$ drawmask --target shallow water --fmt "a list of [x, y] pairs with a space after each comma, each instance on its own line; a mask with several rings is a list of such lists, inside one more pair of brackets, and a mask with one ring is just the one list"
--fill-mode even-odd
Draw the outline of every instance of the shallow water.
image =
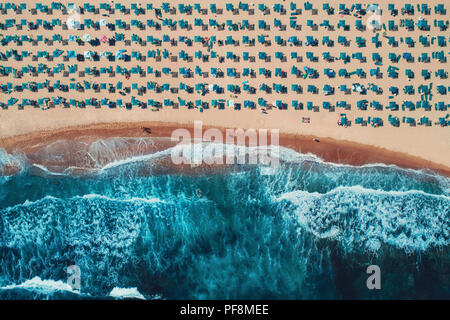
[[[113, 138], [85, 144], [62, 141], [29, 155], [0, 153], [0, 166], [15, 164], [21, 168], [18, 174], [0, 177], [0, 299], [116, 298], [121, 295], [149, 299], [233, 299], [426, 298], [450, 298], [450, 180], [430, 172], [407, 170], [381, 164], [358, 167], [325, 163], [312, 156], [281, 148], [279, 167], [268, 176], [260, 165], [235, 165], [220, 171], [206, 171], [201, 167], [187, 174], [159, 168], [173, 149], [167, 142], [145, 138]], [[368, 290], [366, 268], [375, 263], [381, 270], [381, 290]], [[81, 285], [80, 291], [67, 285], [66, 267], [79, 265]], [[76, 175], [67, 167], [87, 168], [90, 174]]]

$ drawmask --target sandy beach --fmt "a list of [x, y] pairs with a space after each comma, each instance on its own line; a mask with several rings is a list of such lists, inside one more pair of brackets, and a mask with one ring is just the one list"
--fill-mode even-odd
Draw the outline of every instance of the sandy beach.
[[[156, 132], [161, 128], [188, 127], [196, 120], [202, 121], [204, 126], [222, 128], [280, 129], [286, 145], [292, 145], [304, 152], [313, 152], [328, 161], [358, 164], [380, 162], [415, 168], [427, 168], [443, 172], [450, 171], [450, 129], [433, 124], [438, 118], [446, 115], [445, 111], [402, 110], [396, 111], [370, 109], [363, 111], [356, 108], [357, 100], [379, 101], [385, 106], [394, 100], [401, 105], [404, 100], [418, 101], [422, 93], [405, 94], [402, 89], [406, 84], [418, 87], [426, 82], [419, 75], [424, 66], [433, 73], [439, 69], [446, 68], [446, 64], [433, 60], [429, 63], [408, 63], [402, 60], [394, 65], [400, 69], [398, 79], [387, 78], [386, 70], [391, 64], [388, 59], [389, 53], [407, 51], [417, 58], [423, 51], [429, 54], [441, 49], [435, 45], [424, 47], [418, 44], [410, 49], [402, 43], [397, 49], [389, 46], [386, 38], [380, 35], [381, 47], [376, 48], [370, 39], [376, 33], [370, 30], [358, 31], [354, 28], [355, 17], [338, 15], [338, 3], [334, 4], [335, 15], [327, 15], [322, 9], [323, 1], [316, 1], [313, 8], [319, 9], [317, 15], [304, 9], [297, 22], [303, 26], [299, 32], [288, 27], [284, 32], [275, 27], [266, 32], [258, 29], [258, 21], [263, 18], [272, 24], [274, 17], [289, 25], [289, 14], [281, 15], [272, 11], [270, 15], [265, 15], [257, 9], [257, 4], [250, 4], [255, 11], [254, 16], [243, 12], [237, 15], [224, 9], [222, 15], [209, 13], [206, 17], [194, 11], [192, 15], [176, 14], [162, 16], [176, 19], [185, 19], [194, 26], [194, 18], [213, 18], [219, 21], [248, 19], [256, 30], [220, 31], [210, 27], [207, 31], [195, 26], [191, 31], [179, 29], [172, 31], [164, 27], [160, 30], [148, 29], [140, 34], [161, 38], [167, 34], [176, 39], [182, 35], [216, 36], [223, 41], [229, 34], [240, 41], [244, 35], [256, 37], [265, 33], [272, 42], [272, 46], [213, 46], [219, 56], [225, 56], [229, 50], [239, 57], [246, 51], [257, 58], [255, 62], [225, 60], [219, 64], [212, 59], [206, 62], [196, 59], [191, 64], [179, 59], [176, 63], [166, 59], [158, 61], [150, 57], [144, 62], [115, 62], [120, 66], [129, 68], [138, 65], [145, 69], [148, 65], [158, 70], [168, 66], [174, 71], [187, 66], [194, 68], [198, 65], [205, 71], [217, 66], [221, 69], [251, 67], [257, 74], [260, 67], [272, 70], [280, 66], [289, 73], [291, 66], [316, 68], [321, 75], [318, 79], [300, 79], [290, 75], [285, 78], [257, 76], [248, 79], [248, 83], [257, 88], [262, 83], [281, 83], [289, 88], [294, 84], [302, 84], [304, 92], [300, 94], [290, 91], [281, 94], [260, 92], [252, 95], [245, 91], [238, 95], [209, 92], [205, 97], [194, 91], [191, 95], [184, 91], [157, 93], [149, 90], [143, 96], [135, 95], [140, 100], [153, 99], [162, 103], [165, 98], [174, 101], [178, 98], [194, 101], [198, 99], [222, 99], [235, 104], [250, 100], [255, 102], [260, 98], [267, 100], [268, 106], [264, 108], [234, 110], [231, 106], [221, 110], [217, 108], [193, 108], [165, 106], [154, 111], [133, 107], [131, 111], [124, 108], [110, 109], [106, 106], [79, 108], [73, 106], [67, 109], [57, 106], [46, 110], [25, 106], [22, 111], [15, 106], [0, 111], [0, 146], [10, 150], [24, 146], [28, 140], [36, 143], [40, 137], [47, 137], [47, 132], [56, 140], [58, 132], [80, 132], [98, 125], [108, 128], [124, 127], [125, 133], [133, 136], [138, 134], [126, 130], [139, 127], [141, 122], [149, 122]], [[75, 80], [94, 83], [105, 82], [114, 84], [121, 80], [123, 87], [144, 86], [149, 80], [176, 87], [182, 82], [193, 86], [200, 82], [225, 86], [229, 84], [241, 85], [246, 78], [230, 78], [199, 77], [189, 78], [148, 75], [144, 78], [134, 75], [128, 78], [116, 73], [115, 77], [103, 78], [86, 75]], [[113, 47], [103, 44], [99, 47], [92, 47], [88, 44], [82, 47], [71, 41], [67, 46], [55, 41], [52, 46], [34, 46], [24, 42], [20, 48], [10, 44], [2, 49], [28, 50], [33, 54], [38, 50], [75, 50], [78, 54], [88, 50], [115, 50], [142, 51], [145, 55], [146, 49], [133, 41], [129, 47], [119, 42]], [[13, 92], [7, 95], [2, 93], [2, 102], [14, 96], [20, 100], [25, 97], [36, 99], [47, 97], [63, 96], [69, 99], [116, 98], [128, 102], [131, 97], [103, 91], [95, 93], [91, 90], [50, 93], [44, 90], [37, 92]], [[334, 47], [278, 46], [272, 41], [277, 34], [285, 38], [295, 35], [304, 42], [306, 36], [311, 35], [320, 40], [325, 34], [336, 40], [339, 34], [351, 39], [350, 46], [345, 47], [336, 43]], [[350, 71], [361, 67], [367, 72], [376, 65], [371, 60], [372, 52], [378, 52], [384, 61], [381, 67], [383, 78], [368, 77], [363, 79], [353, 77], [329, 79], [322, 74], [324, 68], [346, 68]], [[364, 97], [354, 92], [349, 96], [339, 91], [339, 86], [344, 84], [350, 87], [355, 83], [374, 84], [384, 89], [382, 95], [369, 91]], [[399, 127], [390, 126], [387, 119], [390, 113], [399, 118], [429, 116], [433, 126], [410, 126], [404, 123]], [[319, 58], [325, 51], [336, 57], [343, 51], [350, 55], [360, 52], [367, 56], [367, 63], [335, 61], [330, 63]], [[336, 109], [332, 112], [322, 109], [318, 112], [306, 109], [306, 102], [311, 101], [319, 107], [326, 100], [333, 104], [343, 99], [352, 105], [351, 110]], [[305, 25], [309, 18], [319, 25], [325, 18], [334, 26], [344, 18], [351, 27], [349, 31], [323, 29], [313, 30]], [[172, 46], [166, 41], [156, 49], [170, 51], [169, 57], [176, 56], [178, 51], [183, 50], [192, 57], [198, 49], [205, 50], [201, 44]], [[90, 38], [115, 35], [110, 30], [63, 30], [56, 26], [52, 33], [82, 36], [89, 33]], [[402, 35], [402, 28], [387, 35], [412, 37], [417, 41], [420, 35], [431, 37], [444, 34], [434, 27], [428, 32], [418, 30]], [[327, 83], [336, 87], [336, 94], [330, 95], [306, 93], [306, 89], [311, 83], [320, 89]], [[381, 127], [355, 125], [356, 117], [381, 117], [385, 124]], [[378, 1], [383, 11], [382, 23], [393, 20], [399, 25], [401, 19], [410, 18], [406, 15], [390, 16], [387, 10], [388, 1]], [[273, 106], [279, 99], [290, 104], [290, 100], [298, 100], [305, 105], [304, 110], [295, 110], [290, 106], [284, 111]], [[87, 67], [108, 67], [112, 63], [102, 59], [96, 62], [89, 60], [77, 63], [80, 71]], [[14, 85], [41, 79], [26, 73], [22, 78], [4, 77]], [[103, 18], [113, 22], [113, 15], [107, 17], [85, 11], [81, 16], [82, 20], [89, 17], [95, 21]], [[16, 67], [32, 64], [31, 55], [19, 62], [9, 61], [4, 65]], [[358, 48], [353, 41], [358, 35], [368, 39], [366, 48]], [[52, 68], [62, 62], [61, 57], [49, 61], [40, 57], [39, 61]], [[352, 124], [347, 127], [336, 125], [343, 111]], [[431, 14], [425, 16], [431, 25], [434, 19], [446, 19], [449, 15], [436, 15], [432, 9]], [[115, 16], [128, 23], [137, 16], [116, 12]], [[256, 57], [261, 50], [272, 56], [271, 62], [263, 62]], [[57, 73], [47, 80], [68, 83], [68, 78]], [[395, 98], [389, 97], [389, 85], [396, 85], [401, 89]], [[288, 59], [285, 63], [273, 58], [276, 51], [283, 51]], [[289, 59], [290, 51], [295, 51], [304, 58], [301, 62]], [[55, 11], [52, 15], [45, 15], [40, 18], [60, 18], [63, 22], [68, 18]], [[33, 36], [42, 34], [43, 30], [26, 30], [25, 26], [21, 33]], [[318, 62], [311, 62], [304, 57], [308, 51], [319, 57]], [[409, 80], [403, 71], [407, 68], [413, 69], [417, 76]], [[448, 101], [445, 96], [432, 95], [430, 102]], [[36, 16], [27, 11], [22, 12], [21, 18], [35, 20]], [[120, 130], [113, 133], [107, 128], [105, 132], [96, 131], [100, 135], [121, 134]], [[138, 31], [133, 27], [129, 31], [119, 30], [129, 37]], [[449, 85], [449, 79], [436, 79], [437, 84]], [[136, 18], [155, 18], [154, 11]], [[12, 35], [19, 31], [10, 28], [2, 33]], [[428, 5], [432, 8], [441, 1], [429, 1]], [[270, 9], [277, 1], [265, 1]], [[200, 0], [202, 7], [209, 8], [209, 3]], [[310, 123], [302, 123], [302, 117], [310, 118]], [[313, 137], [320, 139], [320, 143], [311, 143]], [[396, 4], [398, 10], [404, 5], [403, 1]], [[289, 2], [282, 2], [289, 13]], [[408, 1], [415, 6], [422, 1]], [[182, 2], [174, 1], [171, 5], [176, 6]], [[239, 1], [229, 1], [238, 7]], [[417, 19], [421, 14], [416, 12], [413, 18]], [[153, 7], [161, 6], [157, 0]], [[74, 4], [84, 4], [81, 0]]]

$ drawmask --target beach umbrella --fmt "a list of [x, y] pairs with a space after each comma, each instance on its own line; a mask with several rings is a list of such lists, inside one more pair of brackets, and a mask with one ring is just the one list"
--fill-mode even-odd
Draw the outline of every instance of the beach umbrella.
[[123, 49], [121, 50], [116, 51], [115, 55], [116, 59], [123, 59], [123, 53], [127, 51]]
[[80, 22], [78, 18], [68, 18], [67, 20], [67, 24], [68, 28], [73, 29], [78, 29], [80, 26]]
[[358, 92], [362, 92], [363, 90], [364, 89], [360, 86], [362, 85], [356, 84], [353, 85], [353, 90]]
[[18, 100], [18, 99], [11, 97], [8, 101], [8, 105], [11, 106], [13, 106]]
[[91, 40], [91, 36], [88, 34], [84, 34], [82, 38], [83, 41], [87, 42]]

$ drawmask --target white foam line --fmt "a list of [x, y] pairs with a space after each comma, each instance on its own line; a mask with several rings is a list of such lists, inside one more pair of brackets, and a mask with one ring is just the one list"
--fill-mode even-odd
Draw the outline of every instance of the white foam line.
[[126, 164], [136, 162], [140, 162], [149, 160], [155, 158], [161, 157], [167, 155], [172, 148], [170, 148], [150, 154], [131, 157], [120, 160], [114, 161], [107, 164], [101, 168], [100, 167], [99, 171], [103, 171]]
[[22, 206], [29, 206], [35, 204], [40, 203], [46, 200], [63, 200], [86, 199], [103, 199], [108, 201], [112, 201], [128, 203], [137, 202], [144, 202], [149, 204], [162, 203], [168, 203], [165, 201], [155, 197], [147, 199], [145, 198], [140, 198], [136, 197], [125, 199], [112, 198], [107, 196], [96, 194], [87, 194], [80, 196], [75, 196], [67, 199], [55, 197], [50, 195], [44, 197], [34, 201], [26, 200], [22, 203], [6, 208], [8, 210], [16, 208]]
[[35, 167], [45, 172], [46, 174], [58, 176], [64, 176], [67, 175], [63, 173], [59, 173], [52, 171], [51, 171], [46, 167], [42, 165], [34, 163], [30, 166]]
[[[280, 149], [279, 156], [282, 161], [297, 163], [305, 161], [311, 161], [329, 166], [347, 168], [353, 168], [357, 169], [366, 168], [388, 168], [434, 178], [442, 179], [447, 182], [450, 182], [450, 179], [440, 175], [439, 174], [428, 169], [426, 169], [432, 172], [427, 172], [423, 169], [419, 169], [403, 168], [393, 164], [375, 163], [366, 164], [359, 166], [354, 165], [330, 162], [325, 161], [321, 158], [311, 153], [300, 153], [293, 149], [281, 146], [276, 146]], [[70, 167], [72, 168], [87, 169], [100, 172], [123, 165], [135, 162], [141, 162], [168, 155], [176, 148], [192, 148], [194, 144], [192, 143], [186, 144], [178, 145], [150, 154], [146, 154], [127, 158], [110, 162], [100, 168], [88, 168]], [[241, 146], [233, 144], [206, 142], [201, 142], [203, 147], [209, 145], [222, 145], [225, 150], [231, 146], [240, 152], [243, 150], [249, 153], [260, 147], [255, 147]], [[22, 164], [21, 160], [18, 156], [9, 154], [1, 148], [0, 151], [1, 156], [3, 151], [3, 156], [9, 160], [12, 158]], [[37, 164], [32, 164], [48, 173], [55, 175], [64, 175], [64, 174], [53, 172], [47, 169], [45, 166]], [[271, 145], [267, 145], [267, 150], [270, 151]], [[66, 172], [69, 168], [68, 168], [63, 171]], [[265, 148], [266, 146], [260, 146]]]
[[385, 168], [392, 168], [396, 169], [400, 171], [404, 171], [416, 173], [436, 178], [437, 177], [448, 179], [432, 171], [432, 173], [426, 172], [422, 169], [418, 169], [404, 168], [398, 166], [394, 164], [374, 163], [370, 163], [361, 165], [360, 166], [348, 164], [331, 162], [326, 161], [314, 154], [310, 153], [300, 153], [293, 149], [280, 146], [280, 155], [282, 150], [286, 154], [294, 154], [294, 159], [290, 159], [282, 158], [280, 159], [290, 162], [295, 162], [292, 160], [305, 160], [303, 156], [308, 156], [313, 159], [306, 159], [309, 160], [314, 161], [319, 163], [337, 167], [358, 168], [374, 168], [378, 167]]
[[306, 195], [316, 197], [322, 197], [328, 194], [334, 194], [340, 191], [351, 191], [355, 193], [359, 193], [377, 195], [389, 195], [398, 196], [419, 194], [422, 195], [437, 198], [441, 198], [450, 201], [450, 197], [442, 194], [435, 194], [427, 193], [422, 190], [411, 190], [401, 191], [395, 190], [387, 191], [379, 189], [373, 189], [362, 187], [364, 186], [356, 185], [354, 186], [339, 186], [325, 193], [314, 192], [310, 192], [302, 190], [289, 191], [284, 193], [281, 196], [274, 198], [279, 201], [282, 200], [290, 200], [291, 196], [302, 195]]
[[135, 299], [146, 300], [144, 296], [138, 291], [136, 287], [128, 288], [122, 288], [116, 287], [110, 292], [109, 296], [113, 297], [117, 299], [125, 299], [123, 298]]
[[152, 204], [155, 203], [166, 203], [166, 202], [158, 198], [152, 198], [148, 199], [136, 197], [131, 198], [127, 199], [119, 199], [97, 194], [85, 194], [87, 195], [80, 196], [76, 196], [70, 199], [102, 199], [110, 201], [127, 202], [144, 202]]
[[34, 277], [34, 278], [27, 280], [20, 284], [11, 284], [0, 288], [2, 290], [24, 289], [28, 290], [42, 293], [46, 294], [50, 294], [55, 292], [60, 291], [70, 292], [76, 294], [80, 294], [79, 290], [74, 290], [70, 285], [60, 280], [56, 281], [51, 279], [46, 280], [42, 280], [39, 276]]

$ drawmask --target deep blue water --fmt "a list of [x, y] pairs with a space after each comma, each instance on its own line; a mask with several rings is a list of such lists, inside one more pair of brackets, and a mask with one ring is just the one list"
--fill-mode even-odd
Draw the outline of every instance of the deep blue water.
[[[193, 174], [165, 173], [147, 161], [130, 161], [84, 176], [37, 173], [27, 162], [19, 174], [0, 178], [0, 299], [109, 298], [113, 288], [133, 288], [147, 299], [328, 299], [450, 298], [450, 180], [432, 173], [400, 169], [392, 166], [376, 165], [359, 167], [332, 165], [300, 155], [293, 161], [292, 155], [271, 175], [264, 175], [258, 166], [236, 166], [220, 172], [203, 172], [201, 167]], [[381, 269], [381, 290], [368, 290], [366, 286], [366, 267], [375, 264]], [[66, 284], [66, 268], [72, 264], [80, 267], [81, 290], [70, 291]], [[2, 152], [3, 164], [12, 157]]]

